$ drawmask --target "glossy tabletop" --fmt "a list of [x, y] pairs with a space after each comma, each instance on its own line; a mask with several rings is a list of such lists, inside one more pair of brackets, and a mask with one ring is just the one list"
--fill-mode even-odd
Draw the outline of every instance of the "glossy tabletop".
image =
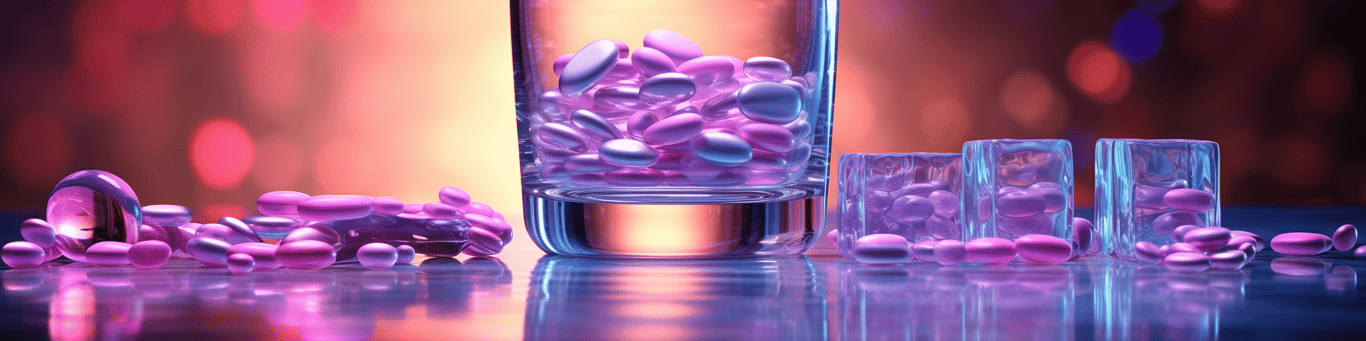
[[[1192, 274], [1095, 257], [1053, 266], [1026, 265], [944, 267], [922, 263], [875, 267], [832, 256], [824, 244], [804, 256], [715, 260], [612, 260], [547, 256], [530, 244], [518, 242], [497, 258], [428, 259], [382, 271], [367, 270], [352, 262], [312, 271], [275, 270], [236, 275], [190, 261], [176, 261], [156, 270], [60, 263], [37, 269], [5, 269], [0, 271], [0, 339], [120, 340], [125, 339], [224, 340], [428, 340], [451, 339], [484, 340], [522, 339], [549, 340], [805, 340], [809, 339], [884, 340], [1205, 340], [1366, 339], [1366, 305], [1358, 291], [1358, 273], [1366, 270], [1366, 261], [1335, 250], [1316, 258], [1283, 257], [1267, 250], [1243, 271], [1213, 271]], [[1330, 233], [1338, 224], [1366, 222], [1366, 208], [1241, 207], [1225, 209], [1225, 225], [1267, 235], [1292, 231]]]

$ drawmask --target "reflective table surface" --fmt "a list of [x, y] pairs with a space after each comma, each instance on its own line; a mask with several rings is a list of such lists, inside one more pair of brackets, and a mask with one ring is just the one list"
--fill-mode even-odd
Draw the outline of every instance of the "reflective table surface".
[[[505, 340], [806, 340], [810, 339], [871, 340], [1207, 340], [1366, 339], [1366, 306], [1359, 292], [1358, 273], [1366, 270], [1366, 260], [1351, 258], [1349, 253], [1332, 251], [1317, 258], [1284, 257], [1267, 250], [1244, 270], [1185, 273], [1097, 257], [1051, 266], [1012, 263], [1005, 266], [942, 267], [923, 263], [878, 268], [831, 256], [823, 244], [805, 256], [716, 260], [615, 260], [546, 256], [523, 238], [497, 258], [432, 258], [382, 271], [367, 270], [352, 262], [312, 271], [275, 270], [236, 275], [190, 261], [176, 261], [154, 270], [66, 263], [41, 268], [0, 270], [0, 340], [122, 340], [126, 339], [173, 340]], [[1279, 231], [1329, 232], [1340, 224], [1366, 222], [1366, 208], [1296, 208], [1252, 207], [1226, 209], [1225, 223], [1270, 237]]]

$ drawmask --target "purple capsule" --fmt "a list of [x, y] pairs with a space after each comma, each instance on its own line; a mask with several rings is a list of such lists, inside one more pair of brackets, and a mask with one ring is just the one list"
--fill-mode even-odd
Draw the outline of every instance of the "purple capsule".
[[574, 54], [565, 54], [556, 58], [552, 63], [552, 71], [559, 77], [562, 73], [564, 68], [567, 64], [574, 56]]
[[1217, 270], [1237, 270], [1245, 265], [1248, 257], [1248, 254], [1240, 250], [1230, 250], [1214, 253], [1209, 256], [1210, 268]]
[[1163, 199], [1166, 193], [1172, 189], [1164, 187], [1141, 185], [1136, 185], [1134, 192], [1134, 204], [1140, 209], [1159, 210], [1168, 208]]
[[1202, 226], [1194, 225], [1182, 225], [1173, 230], [1171, 234], [1174, 240], [1181, 241], [1183, 240], [1185, 235], [1190, 232], [1194, 230], [1202, 228]]
[[884, 191], [874, 191], [865, 197], [864, 202], [865, 209], [871, 213], [881, 215], [887, 212], [894, 200], [894, 199], [891, 195]]
[[797, 91], [786, 85], [773, 82], [756, 82], [743, 87], [735, 94], [738, 107], [745, 116], [759, 122], [778, 124], [786, 124], [797, 119], [801, 111], [801, 96]]
[[577, 110], [570, 116], [570, 121], [581, 132], [585, 135], [601, 141], [620, 139], [622, 135], [618, 128], [606, 119], [588, 110]]
[[306, 199], [310, 198], [309, 194], [293, 191], [273, 191], [261, 195], [257, 201], [257, 209], [262, 215], [278, 217], [293, 217], [298, 216], [297, 205]]
[[236, 244], [258, 241], [238, 233], [233, 229], [225, 225], [214, 223], [200, 225], [195, 231], [194, 236], [200, 238], [209, 238], [223, 241], [231, 245]]
[[1206, 211], [1213, 208], [1214, 195], [1210, 193], [1199, 189], [1180, 188], [1167, 191], [1163, 196], [1163, 202], [1168, 206], [1177, 209], [1189, 211], [1200, 212]]
[[1075, 216], [1072, 221], [1073, 225], [1073, 240], [1077, 242], [1077, 249], [1080, 250], [1085, 251], [1090, 249], [1092, 238], [1095, 231], [1094, 225], [1089, 220]]
[[1255, 242], [1254, 246], [1257, 251], [1261, 251], [1266, 247], [1266, 243], [1264, 239], [1259, 235], [1250, 232], [1244, 231], [1235, 230], [1230, 233], [1235, 236], [1246, 236], [1253, 239]]
[[452, 206], [442, 203], [426, 203], [423, 207], [423, 212], [428, 216], [434, 219], [440, 219], [449, 220], [458, 219], [464, 214], [461, 210]]
[[648, 167], [654, 165], [658, 160], [658, 153], [651, 147], [643, 142], [629, 139], [614, 139], [602, 143], [599, 147], [598, 155], [600, 160], [611, 165], [623, 167]]
[[658, 120], [654, 114], [649, 111], [638, 111], [630, 116], [627, 120], [627, 132], [630, 136], [640, 138], [648, 128], [657, 122]]
[[1204, 227], [1192, 230], [1184, 234], [1182, 240], [1186, 243], [1191, 245], [1204, 252], [1212, 251], [1228, 244], [1232, 236], [1229, 229], [1221, 227]]
[[52, 226], [44, 220], [35, 218], [33, 219], [28, 219], [21, 223], [20, 228], [20, 233], [24, 240], [39, 246], [41, 248], [49, 248], [56, 244], [56, 233]]
[[578, 97], [590, 89], [610, 73], [618, 61], [620, 54], [620, 48], [611, 40], [599, 40], [588, 44], [579, 51], [567, 62], [560, 75], [559, 82], [559, 91], [567, 97]]
[[675, 64], [680, 64], [689, 60], [703, 56], [702, 50], [695, 42], [683, 35], [672, 31], [661, 29], [656, 29], [646, 33], [643, 40], [643, 46], [657, 50], [668, 56]]
[[356, 256], [361, 265], [372, 270], [382, 270], [391, 268], [398, 261], [398, 253], [396, 247], [383, 243], [370, 243], [362, 246], [357, 250]]
[[173, 252], [172, 248], [167, 243], [157, 240], [147, 240], [131, 245], [126, 251], [126, 255], [128, 262], [137, 267], [144, 269], [157, 268], [166, 263], [170, 258]]
[[334, 230], [324, 225], [310, 225], [297, 228], [289, 233], [279, 241], [281, 245], [295, 241], [310, 240], [320, 241], [329, 244], [336, 244], [340, 242], [341, 238], [339, 234]]
[[[471, 200], [470, 195], [460, 188], [452, 186], [447, 186], [439, 190], [438, 195], [439, 202], [455, 207], [460, 208], [470, 204]], [[407, 212], [410, 213], [417, 213], [415, 212]]]
[[1169, 250], [1167, 252], [1168, 254], [1178, 252], [1204, 253], [1205, 251], [1191, 244], [1183, 242], [1179, 242], [1166, 246]]
[[[281, 238], [303, 223], [299, 220], [294, 218], [282, 217], [258, 216], [242, 218], [241, 221], [247, 225], [259, 236], [266, 238]], [[401, 202], [400, 204], [400, 212], [401, 214]]]
[[1016, 250], [1015, 243], [1009, 239], [991, 237], [975, 239], [965, 243], [965, 247], [966, 253], [965, 260], [969, 262], [980, 263], [990, 265], [996, 265], [1008, 263], [1016, 257]]
[[743, 65], [743, 71], [744, 75], [752, 79], [760, 81], [782, 82], [788, 80], [792, 77], [792, 70], [789, 64], [780, 59], [769, 57], [754, 57], [745, 61]]
[[655, 75], [642, 82], [638, 91], [640, 101], [654, 106], [665, 106], [680, 103], [691, 99], [697, 92], [697, 87], [692, 78], [685, 74], [672, 72]]
[[5, 244], [0, 251], [0, 259], [6, 264], [14, 268], [30, 268], [39, 267], [47, 261], [48, 254], [44, 248], [32, 242], [20, 241], [16, 241]]
[[1036, 234], [1030, 234], [1019, 237], [1015, 241], [1016, 251], [1023, 260], [1041, 264], [1056, 264], [1064, 262], [1072, 257], [1072, 244], [1060, 238], [1048, 235]]
[[937, 240], [928, 239], [913, 243], [910, 245], [910, 249], [912, 257], [926, 263], [938, 263], [934, 253], [934, 247], [938, 244]]
[[694, 83], [696, 88], [710, 87], [733, 79], [734, 71], [734, 66], [730, 60], [724, 57], [718, 56], [705, 56], [697, 58], [678, 64], [677, 73], [688, 76]]
[[274, 269], [280, 267], [280, 262], [276, 259], [275, 254], [279, 246], [274, 244], [252, 242], [234, 245], [227, 249], [228, 255], [241, 254], [245, 254], [251, 256], [254, 261], [254, 270], [265, 270]]
[[1356, 244], [1358, 237], [1358, 232], [1354, 225], [1350, 224], [1345, 224], [1338, 228], [1333, 235], [1332, 238], [1334, 248], [1339, 251], [1349, 251]]
[[222, 217], [217, 223], [229, 227], [236, 234], [247, 238], [251, 241], [260, 242], [263, 240], [253, 231], [251, 227], [237, 218], [229, 217]]
[[733, 117], [737, 116], [731, 111], [738, 113], [738, 100], [736, 92], [731, 91], [714, 97], [709, 97], [704, 95], [696, 96], [694, 99], [709, 98], [699, 106], [699, 114], [709, 118], [716, 118]]
[[1185, 252], [1176, 252], [1168, 255], [1164, 258], [1163, 263], [1167, 268], [1174, 271], [1192, 273], [1205, 271], [1211, 267], [1211, 259], [1207, 256], [1201, 253]]
[[226, 242], [218, 239], [210, 238], [197, 237], [189, 240], [186, 246], [186, 250], [191, 254], [193, 258], [203, 263], [211, 265], [224, 265], [226, 261], [228, 249], [232, 246]]
[[649, 187], [662, 185], [664, 181], [664, 176], [663, 172], [649, 168], [631, 167], [627, 167], [610, 171], [605, 173], [602, 178], [607, 184], [615, 186], [634, 187]]
[[1141, 241], [1135, 244], [1134, 249], [1136, 258], [1142, 262], [1150, 264], [1156, 264], [1162, 261], [1166, 257], [1167, 252], [1151, 242]]
[[256, 269], [256, 263], [254, 258], [250, 255], [242, 253], [236, 253], [228, 256], [225, 261], [228, 269], [231, 273], [239, 275], [251, 272]]
[[1000, 195], [997, 199], [996, 209], [998, 214], [1004, 217], [1011, 218], [1027, 218], [1032, 217], [1044, 212], [1047, 206], [1045, 199], [1040, 193], [1033, 191], [1023, 190], [1019, 191], [1010, 192]]
[[1333, 245], [1333, 241], [1328, 237], [1322, 234], [1302, 232], [1291, 232], [1278, 235], [1270, 241], [1270, 245], [1273, 250], [1286, 255], [1297, 256], [1312, 256], [1329, 250]]
[[620, 58], [608, 73], [598, 84], [604, 84], [627, 85], [633, 86], [640, 76], [631, 59], [627, 58]]
[[404, 214], [421, 214], [423, 210], [423, 204], [404, 204]]
[[887, 216], [906, 224], [914, 224], [924, 221], [934, 214], [934, 207], [931, 201], [927, 198], [915, 195], [907, 195], [898, 198], [894, 201], [888, 211]]
[[396, 249], [397, 254], [396, 263], [405, 264], [410, 264], [415, 259], [416, 255], [415, 250], [412, 246], [406, 245], [399, 245]]
[[739, 165], [749, 161], [753, 155], [753, 149], [748, 142], [732, 134], [716, 132], [712, 132], [699, 135], [690, 140], [689, 145], [693, 155], [699, 158], [719, 165], [728, 166]]
[[739, 127], [736, 131], [737, 136], [747, 141], [757, 149], [778, 153], [786, 153], [792, 150], [796, 146], [796, 142], [792, 132], [781, 126], [771, 124], [759, 123], [751, 123]]
[[946, 266], [954, 266], [960, 264], [966, 259], [967, 253], [964, 242], [956, 240], [948, 239], [937, 242], [934, 248], [934, 257], [939, 264]]
[[489, 217], [501, 218], [503, 216], [497, 212], [490, 206], [485, 203], [479, 202], [470, 202], [472, 203], [463, 209], [468, 214], [476, 214], [484, 216]]
[[497, 234], [480, 227], [470, 227], [468, 231], [470, 247], [474, 247], [479, 248], [485, 251], [490, 251], [501, 250], [502, 246], [504, 245], [501, 239]]
[[1043, 234], [1052, 233], [1053, 229], [1053, 222], [1049, 216], [1040, 214], [1027, 218], [1019, 218], [997, 217], [996, 222], [998, 232], [1005, 236], [1014, 237], [1029, 234]]
[[863, 264], [876, 265], [891, 265], [905, 263], [910, 256], [909, 245], [908, 241], [902, 236], [893, 234], [870, 234], [857, 239], [849, 252], [855, 260]]
[[373, 203], [370, 197], [355, 195], [319, 195], [307, 199], [299, 203], [298, 208], [299, 215], [303, 218], [313, 221], [345, 220], [361, 218], [370, 214]]
[[632, 64], [640, 74], [646, 77], [651, 77], [660, 74], [672, 72], [676, 71], [676, 65], [670, 57], [659, 50], [649, 47], [643, 47], [635, 50], [631, 55]]
[[187, 207], [176, 205], [149, 205], [142, 207], [143, 224], [162, 226], [179, 226], [190, 222], [192, 217], [191, 211]]
[[403, 213], [404, 204], [400, 199], [389, 197], [379, 197], [372, 200], [372, 211], [376, 213], [390, 215], [395, 215]]
[[1053, 213], [1061, 211], [1067, 207], [1066, 195], [1061, 190], [1054, 188], [1042, 187], [1038, 188], [1032, 187], [1028, 190], [1036, 193], [1043, 198], [1045, 205], [1043, 212], [1048, 213]]
[[1250, 237], [1243, 235], [1232, 234], [1227, 244], [1228, 247], [1237, 247], [1243, 244], [1248, 244], [1255, 247], [1256, 241]]
[[645, 142], [652, 145], [659, 146], [671, 145], [686, 142], [699, 135], [704, 127], [705, 119], [697, 114], [685, 113], [666, 117], [651, 125], [642, 133], [642, 137]]
[[936, 190], [928, 194], [928, 198], [934, 207], [935, 214], [944, 217], [956, 217], [959, 210], [960, 202], [958, 196], [951, 192], [943, 190]]
[[306, 270], [323, 268], [336, 262], [336, 252], [334, 247], [330, 244], [314, 240], [301, 240], [281, 244], [276, 251], [275, 255], [277, 259], [284, 268], [291, 269]]
[[[628, 111], [649, 109], [650, 106], [640, 100], [640, 89], [628, 86], [613, 86], [600, 88], [593, 93], [594, 103], [596, 107], [610, 111], [619, 110]], [[608, 114], [607, 116], [617, 116]]]
[[499, 236], [504, 244], [509, 243], [512, 238], [512, 227], [505, 221], [501, 219], [497, 219], [483, 215], [470, 213], [465, 215], [464, 219], [472, 225], [480, 227]]
[[961, 235], [961, 228], [959, 224], [949, 218], [937, 215], [933, 215], [924, 220], [924, 225], [925, 231], [932, 237], [940, 239], [959, 239]]
[[1184, 225], [1191, 225], [1204, 226], [1203, 222], [1197, 213], [1188, 211], [1173, 211], [1160, 216], [1153, 221], [1152, 226], [1156, 233], [1169, 235], [1178, 227]]
[[558, 123], [546, 123], [537, 130], [536, 134], [540, 141], [547, 145], [558, 147], [577, 152], [585, 151], [588, 147], [587, 143], [588, 137], [568, 126]]

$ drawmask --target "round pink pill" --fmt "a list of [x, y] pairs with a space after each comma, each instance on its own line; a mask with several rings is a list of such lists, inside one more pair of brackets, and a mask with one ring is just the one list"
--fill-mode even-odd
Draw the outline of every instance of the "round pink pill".
[[1183, 238], [1184, 242], [1193, 246], [1202, 251], [1207, 252], [1215, 250], [1228, 244], [1232, 236], [1229, 229], [1221, 227], [1204, 227], [1188, 231]]
[[1016, 257], [1016, 247], [1014, 242], [1010, 240], [1002, 238], [980, 238], [969, 241], [965, 244], [966, 256], [966, 261], [991, 265], [996, 265], [1008, 263]]
[[230, 254], [226, 259], [226, 264], [230, 272], [237, 275], [248, 273], [255, 269], [255, 261], [253, 257], [244, 253]]
[[1328, 237], [1322, 234], [1302, 232], [1292, 232], [1278, 235], [1271, 240], [1270, 245], [1273, 250], [1286, 255], [1297, 256], [1312, 256], [1326, 251], [1332, 247], [1332, 240]]
[[97, 265], [112, 266], [124, 265], [129, 264], [128, 253], [131, 245], [123, 242], [107, 241], [103, 241], [95, 244], [86, 249], [86, 262]]
[[228, 255], [239, 254], [245, 254], [251, 256], [254, 261], [254, 270], [265, 270], [274, 269], [280, 267], [280, 262], [276, 259], [275, 254], [278, 249], [278, 245], [265, 243], [253, 242], [234, 245], [227, 249]]
[[371, 213], [373, 203], [370, 197], [355, 195], [319, 195], [304, 200], [298, 204], [297, 209], [299, 216], [312, 221], [323, 221], [355, 219], [365, 217]]
[[280, 245], [276, 252], [275, 256], [284, 268], [304, 270], [323, 268], [336, 262], [336, 253], [335, 249], [332, 245], [322, 242], [314, 240], [300, 240]]
[[1164, 259], [1164, 265], [1169, 269], [1180, 272], [1201, 272], [1210, 268], [1211, 264], [1210, 258], [1204, 254], [1188, 252], [1177, 252], [1167, 255]]
[[291, 217], [298, 216], [297, 206], [301, 202], [310, 197], [308, 194], [294, 191], [276, 191], [263, 194], [257, 199], [257, 209], [262, 215], [280, 217]]
[[950, 239], [948, 240], [942, 240], [937, 243], [934, 248], [934, 256], [937, 262], [945, 266], [954, 266], [960, 264], [966, 259], [967, 253], [964, 242]]
[[1167, 253], [1166, 251], [1151, 242], [1141, 241], [1135, 244], [1134, 248], [1136, 257], [1139, 261], [1150, 264], [1156, 264], [1162, 261], [1165, 257]]
[[1366, 245], [1362, 245], [1364, 246], [1357, 247], [1354, 251], [1353, 253], [1356, 258], [1366, 258]]
[[33, 219], [28, 219], [21, 223], [20, 228], [20, 233], [24, 240], [37, 245], [43, 248], [51, 247], [56, 244], [56, 233], [52, 226], [44, 220], [35, 218]]
[[0, 259], [6, 264], [15, 268], [32, 268], [40, 266], [47, 261], [47, 254], [43, 247], [31, 242], [21, 241], [16, 241], [5, 244], [0, 251]]
[[398, 261], [398, 253], [396, 248], [388, 244], [382, 243], [371, 243], [361, 246], [357, 251], [356, 256], [361, 265], [372, 270], [381, 270], [390, 268]]
[[415, 249], [411, 246], [407, 245], [400, 245], [396, 248], [397, 256], [396, 263], [406, 264], [410, 264], [415, 259], [416, 255]]
[[1064, 262], [1071, 258], [1072, 254], [1072, 244], [1060, 238], [1048, 235], [1034, 234], [1030, 234], [1019, 237], [1015, 240], [1016, 250], [1020, 257], [1025, 260], [1036, 263], [1045, 264], [1056, 264]]
[[909, 243], [903, 236], [892, 234], [870, 234], [856, 240], [850, 252], [854, 259], [862, 264], [877, 265], [891, 265], [905, 263], [910, 256]]
[[1168, 206], [1177, 209], [1189, 211], [1202, 212], [1212, 209], [1214, 198], [1213, 194], [1202, 190], [1185, 188], [1168, 190], [1163, 196], [1163, 202]]
[[157, 240], [147, 240], [131, 245], [127, 251], [127, 256], [130, 263], [139, 268], [147, 269], [159, 267], [163, 265], [169, 260], [173, 250], [167, 243]]
[[1333, 235], [1332, 239], [1334, 248], [1339, 251], [1346, 251], [1351, 250], [1356, 243], [1358, 238], [1358, 232], [1354, 225], [1350, 224], [1345, 224], [1338, 228]]

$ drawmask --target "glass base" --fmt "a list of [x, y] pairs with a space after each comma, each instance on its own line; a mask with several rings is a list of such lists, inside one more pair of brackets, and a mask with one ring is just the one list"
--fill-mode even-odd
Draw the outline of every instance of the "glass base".
[[784, 255], [801, 253], [812, 245], [823, 226], [825, 210], [825, 197], [821, 196], [785, 201], [726, 204], [635, 204], [574, 202], [523, 194], [523, 201], [528, 231], [534, 242], [547, 253], [566, 255], [639, 258], [703, 258], [760, 255]]

